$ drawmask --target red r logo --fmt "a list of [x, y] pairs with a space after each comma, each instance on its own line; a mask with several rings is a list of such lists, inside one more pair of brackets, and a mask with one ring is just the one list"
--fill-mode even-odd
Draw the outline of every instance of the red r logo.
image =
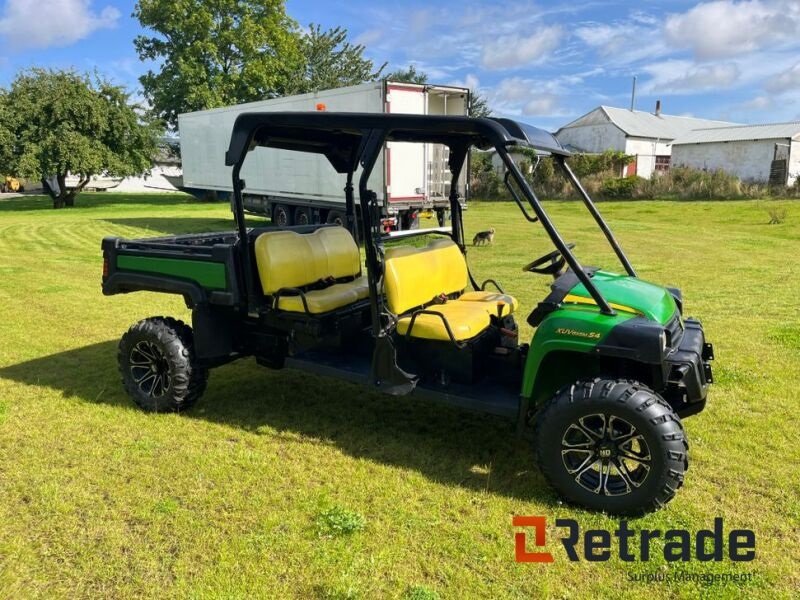
[[[548, 552], [528, 552], [526, 549], [526, 536], [525, 532], [517, 532], [515, 535], [515, 558], [516, 562], [534, 563], [550, 563], [554, 561], [552, 554]], [[514, 516], [512, 522], [514, 527], [532, 527], [535, 531], [535, 546], [541, 547], [546, 545], [546, 524], [545, 517], [539, 516]]]

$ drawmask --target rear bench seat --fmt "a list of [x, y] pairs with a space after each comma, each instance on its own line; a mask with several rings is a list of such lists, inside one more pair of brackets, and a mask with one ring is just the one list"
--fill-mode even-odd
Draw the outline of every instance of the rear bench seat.
[[[369, 294], [367, 278], [361, 276], [361, 260], [359, 250], [351, 234], [343, 227], [326, 227], [309, 234], [301, 234], [291, 231], [278, 231], [262, 233], [255, 241], [255, 254], [258, 272], [264, 294], [272, 296], [290, 288], [303, 290], [309, 314], [326, 313], [367, 298]], [[289, 312], [306, 313], [302, 297], [298, 294], [287, 291], [278, 297], [277, 309]]]
[[[473, 338], [489, 326], [491, 315], [507, 316], [515, 311], [518, 301], [510, 295], [486, 291], [474, 291], [463, 293], [468, 283], [468, 272], [465, 257], [452, 240], [436, 240], [423, 248], [401, 247], [388, 249], [385, 253], [384, 286], [388, 308], [400, 317], [397, 324], [397, 333], [407, 334], [414, 310], [423, 307], [428, 311], [440, 314], [446, 319], [456, 341], [461, 341]], [[450, 341], [449, 336], [441, 318], [435, 315], [421, 314], [416, 317], [410, 336], [417, 338]], [[443, 303], [433, 303], [436, 299], [455, 295], [457, 299], [448, 299]]]

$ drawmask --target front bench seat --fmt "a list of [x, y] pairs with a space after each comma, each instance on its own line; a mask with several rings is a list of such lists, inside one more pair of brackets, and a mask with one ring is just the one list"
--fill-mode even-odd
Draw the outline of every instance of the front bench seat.
[[[303, 290], [309, 314], [323, 314], [357, 302], [368, 297], [369, 291], [367, 280], [361, 274], [361, 259], [359, 250], [349, 231], [341, 227], [326, 227], [309, 234], [302, 234], [292, 231], [276, 231], [263, 233], [257, 237], [254, 247], [256, 262], [263, 293], [272, 296], [290, 288]], [[280, 295], [277, 301], [277, 309], [297, 313], [306, 313], [302, 295]]]
[[[450, 337], [440, 314], [446, 319], [455, 340], [459, 342], [475, 337], [490, 325], [492, 315], [498, 315], [498, 304], [504, 316], [513, 312], [517, 305], [517, 300], [508, 295], [482, 291], [462, 293], [468, 282], [468, 273], [465, 258], [456, 244], [450, 240], [435, 240], [425, 248], [400, 247], [387, 249], [385, 253], [384, 285], [388, 309], [399, 316], [395, 330], [400, 334], [408, 334], [414, 312], [421, 307], [434, 314], [418, 314], [409, 335], [415, 338], [449, 341]], [[448, 298], [457, 295], [456, 299]]]

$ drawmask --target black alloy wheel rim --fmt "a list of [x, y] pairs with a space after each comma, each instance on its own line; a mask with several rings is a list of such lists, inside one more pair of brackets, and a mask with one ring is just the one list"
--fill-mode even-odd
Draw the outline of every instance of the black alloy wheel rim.
[[157, 398], [163, 396], [169, 388], [171, 381], [168, 362], [166, 356], [159, 346], [152, 342], [143, 340], [137, 343], [132, 350], [130, 356], [130, 366], [131, 376], [141, 392], [151, 398]]
[[595, 494], [607, 496], [619, 496], [631, 493], [645, 482], [651, 470], [652, 464], [652, 456], [646, 440], [640, 431], [628, 421], [618, 416], [601, 413], [596, 413], [580, 417], [568, 426], [562, 438], [561, 451], [563, 464], [567, 472], [581, 487]]

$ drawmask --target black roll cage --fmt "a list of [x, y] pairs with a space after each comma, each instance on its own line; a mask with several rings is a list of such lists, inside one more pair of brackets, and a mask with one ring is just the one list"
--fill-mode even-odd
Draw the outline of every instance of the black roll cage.
[[[452, 177], [449, 197], [452, 226], [451, 238], [465, 252], [462, 211], [457, 183], [471, 147], [496, 150], [507, 170], [505, 181], [524, 217], [531, 222], [539, 221], [553, 244], [605, 315], [616, 314], [563, 239], [509, 153], [509, 148], [524, 146], [553, 157], [555, 163], [574, 188], [600, 228], [629, 276], [636, 277], [635, 271], [589, 195], [566, 162], [570, 153], [548, 132], [508, 119], [389, 114], [308, 112], [278, 112], [274, 113], [246, 113], [236, 117], [225, 165], [232, 166], [233, 210], [238, 233], [237, 246], [244, 275], [243, 280], [248, 312], [262, 303], [257, 295], [242, 196], [245, 183], [241, 178], [241, 169], [248, 152], [258, 146], [323, 154], [338, 173], [346, 174], [345, 194], [347, 227], [356, 239], [362, 238], [365, 246], [374, 338], [386, 338], [389, 329], [382, 324], [383, 300], [379, 287], [383, 272], [381, 251], [384, 238], [377, 212], [377, 195], [367, 187], [369, 178], [385, 143], [389, 141], [445, 144], [450, 150], [449, 166]], [[362, 170], [358, 183], [358, 205], [363, 228], [358, 232], [353, 180], [359, 166]], [[533, 218], [527, 211], [521, 198], [509, 183], [512, 178], [533, 212]]]

